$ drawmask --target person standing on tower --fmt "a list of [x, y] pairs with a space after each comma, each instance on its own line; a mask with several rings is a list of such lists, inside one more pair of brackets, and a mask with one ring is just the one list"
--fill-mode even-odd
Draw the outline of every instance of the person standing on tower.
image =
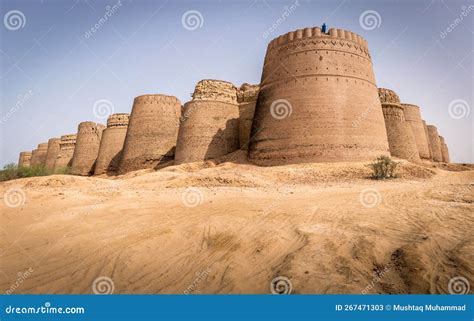
[[321, 29], [322, 33], [326, 33], [326, 24], [324, 23], [323, 22], [322, 27]]

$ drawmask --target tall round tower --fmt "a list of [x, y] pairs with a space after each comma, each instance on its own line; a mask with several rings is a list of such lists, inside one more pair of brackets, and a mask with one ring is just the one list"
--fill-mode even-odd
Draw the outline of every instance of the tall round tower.
[[77, 135], [75, 134], [69, 134], [67, 135], [63, 135], [60, 140], [59, 147], [59, 151], [58, 156], [55, 162], [54, 169], [55, 170], [65, 169], [71, 166], [73, 156], [75, 148]]
[[378, 90], [384, 116], [388, 141], [391, 155], [400, 158], [415, 162], [421, 162], [416, 144], [415, 139], [409, 124], [405, 120], [403, 108], [400, 104], [399, 96], [393, 91], [385, 88], [379, 88]]
[[93, 173], [95, 162], [97, 158], [101, 139], [103, 130], [106, 129], [104, 125], [88, 121], [79, 123], [76, 144], [72, 161], [71, 170], [71, 174], [87, 176]]
[[55, 165], [56, 160], [58, 156], [60, 147], [59, 146], [60, 140], [61, 142], [60, 138], [50, 138], [48, 142], [48, 147], [46, 157], [45, 166], [47, 170], [53, 170]]
[[439, 135], [442, 158], [442, 161], [446, 163], [448, 163], [450, 162], [449, 157], [448, 148], [447, 150], [447, 145], [446, 145], [444, 137], [440, 136]]
[[355, 161], [370, 160], [380, 155], [390, 155], [384, 121], [367, 42], [357, 34], [341, 29], [330, 29], [328, 34], [322, 33], [320, 28], [306, 28], [290, 32], [271, 41], [268, 45], [253, 124], [248, 158], [253, 162], [262, 165], [274, 165], [307, 162]]
[[30, 165], [33, 166], [45, 166], [46, 156], [48, 147], [48, 143], [40, 143], [35, 150], [32, 151], [32, 156], [30, 161]]
[[428, 132], [429, 136], [430, 144], [432, 146], [433, 156], [433, 161], [438, 162], [442, 162], [443, 160], [441, 149], [441, 145], [437, 128], [435, 126], [431, 125], [427, 125]]
[[114, 173], [118, 171], [119, 165], [128, 125], [129, 119], [129, 114], [125, 113], [118, 113], [110, 116], [107, 121], [107, 127], [103, 132], [95, 168], [94, 174], [98, 175], [106, 173]]
[[428, 143], [429, 155], [430, 155], [429, 160], [432, 160], [433, 158], [433, 153], [431, 143], [430, 145], [429, 135], [426, 122], [425, 120], [422, 120], [423, 125], [427, 142]]
[[251, 136], [251, 130], [255, 109], [258, 96], [259, 89], [259, 85], [253, 85], [245, 83], [237, 90], [237, 98], [239, 105], [239, 143], [240, 149], [247, 150]]
[[430, 152], [428, 142], [422, 120], [420, 109], [418, 106], [411, 104], [402, 104], [405, 117], [406, 120], [410, 125], [412, 129], [420, 156], [423, 160], [424, 159], [430, 160]]
[[18, 167], [22, 167], [25, 168], [30, 167], [30, 162], [32, 154], [31, 152], [20, 152], [18, 164]]
[[237, 94], [236, 89], [231, 83], [217, 80], [201, 80], [198, 83], [193, 94], [193, 100], [185, 104], [183, 110], [180, 122], [178, 140], [176, 148], [175, 164], [186, 163], [219, 157], [239, 149], [239, 108], [237, 102]]
[[122, 157], [119, 168], [120, 174], [136, 170], [156, 167], [158, 165], [174, 159], [175, 149], [177, 139], [178, 131], [179, 116], [181, 111], [181, 104], [177, 97], [158, 94], [144, 95], [136, 97], [134, 101], [122, 153]]

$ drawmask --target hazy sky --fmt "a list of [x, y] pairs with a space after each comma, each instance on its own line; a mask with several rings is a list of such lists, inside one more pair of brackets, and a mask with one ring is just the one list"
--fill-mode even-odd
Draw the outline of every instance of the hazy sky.
[[474, 1], [433, 1], [429, 0], [379, 1], [168, 1], [113, 0], [109, 1], [62, 0], [22, 1], [1, 0], [0, 59], [1, 94], [0, 99], [0, 165], [17, 161], [19, 152], [31, 150], [39, 143], [64, 134], [75, 133], [79, 122], [90, 120], [106, 123], [102, 112], [130, 112], [134, 97], [146, 93], [163, 93], [177, 96], [183, 103], [189, 100], [196, 81], [206, 78], [227, 80], [239, 85], [244, 82], [256, 83], [260, 81], [263, 60], [268, 42], [281, 34], [300, 28], [318, 26], [324, 21], [331, 27], [347, 29], [359, 34], [368, 40], [378, 86], [395, 90], [404, 102], [416, 104], [422, 108], [422, 116], [430, 124], [435, 124], [449, 145], [452, 162], [474, 162], [473, 141]]

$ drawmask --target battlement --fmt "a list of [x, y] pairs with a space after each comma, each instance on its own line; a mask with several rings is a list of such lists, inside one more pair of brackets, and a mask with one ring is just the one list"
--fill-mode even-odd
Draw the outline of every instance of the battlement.
[[237, 91], [237, 99], [238, 103], [246, 103], [250, 102], [255, 101], [257, 100], [258, 94], [260, 87], [259, 85], [254, 85], [246, 83], [245, 83], [241, 85], [241, 86]]
[[163, 94], [146, 94], [135, 97], [134, 101], [134, 105], [137, 104], [168, 104], [173, 104], [173, 105], [177, 103], [181, 104], [178, 98], [174, 96], [165, 95]]
[[75, 142], [77, 138], [77, 135], [75, 134], [69, 134], [65, 135], [62, 135], [60, 139], [61, 139], [61, 143], [71, 142]]
[[106, 128], [107, 127], [102, 124], [89, 121], [84, 121], [86, 122], [81, 122], [78, 126], [78, 134], [94, 134], [101, 135], [102, 130]]
[[129, 122], [129, 117], [131, 116], [127, 113], [117, 113], [110, 116], [109, 117], [107, 121], [107, 128], [120, 127], [127, 127]]
[[47, 150], [48, 146], [48, 143], [39, 143], [37, 147], [38, 151], [43, 150]]
[[400, 99], [398, 95], [392, 90], [384, 88], [378, 88], [378, 92], [380, 100], [382, 104], [395, 104], [399, 105], [400, 103]]
[[32, 153], [33, 152], [26, 151], [24, 152], [20, 152], [20, 156], [27, 157], [31, 157]]
[[209, 79], [205, 79], [198, 82], [195, 88], [195, 90], [192, 96], [194, 100], [204, 100], [217, 101], [234, 104], [237, 104], [237, 89], [232, 83], [225, 81]]
[[420, 109], [419, 106], [411, 104], [402, 103], [401, 105], [403, 108], [405, 119], [408, 121], [422, 122], [421, 117]]

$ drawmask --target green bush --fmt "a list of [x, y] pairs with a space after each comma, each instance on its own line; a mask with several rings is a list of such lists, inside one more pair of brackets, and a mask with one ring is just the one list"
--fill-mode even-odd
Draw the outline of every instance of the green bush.
[[5, 181], [19, 178], [39, 176], [43, 176], [51, 174], [44, 166], [22, 167], [18, 167], [15, 163], [11, 163], [4, 166], [3, 170], [0, 170], [0, 181]]
[[399, 163], [392, 160], [390, 157], [386, 156], [378, 156], [374, 161], [371, 165], [370, 165], [373, 171], [372, 178], [377, 179], [382, 179], [393, 178], [397, 177], [396, 170], [397, 167]]

